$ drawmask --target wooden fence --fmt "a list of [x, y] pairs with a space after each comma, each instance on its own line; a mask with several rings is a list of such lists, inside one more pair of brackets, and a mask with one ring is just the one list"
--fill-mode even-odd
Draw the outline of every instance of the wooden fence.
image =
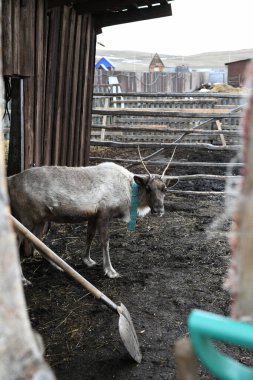
[[[240, 123], [245, 97], [240, 95], [222, 94], [162, 94], [130, 94], [125, 93], [108, 95], [108, 93], [94, 93], [93, 114], [90, 146], [117, 148], [133, 148], [137, 153], [137, 145], [142, 149], [152, 149], [156, 151], [144, 158], [149, 166], [164, 166], [166, 162], [163, 155], [166, 150], [170, 150], [176, 146], [181, 153], [189, 149], [198, 153], [200, 158], [196, 161], [179, 160], [171, 163], [172, 168], [184, 168], [186, 173], [178, 177], [182, 181], [189, 181], [203, 179], [225, 180], [227, 176], [227, 170], [233, 167], [239, 170], [244, 165], [239, 162], [235, 164], [224, 160], [208, 162], [201, 159], [203, 152], [219, 152], [220, 156], [235, 155], [241, 146]], [[117, 157], [105, 157], [91, 156], [90, 161], [101, 161], [110, 160], [131, 167], [140, 163], [139, 157], [120, 157], [117, 153]], [[203, 173], [204, 168], [212, 168], [212, 174]], [[223, 173], [218, 175], [213, 173], [213, 168], [217, 168], [220, 173], [222, 167]], [[196, 175], [189, 174], [186, 172], [194, 167]], [[197, 169], [201, 169], [201, 173], [196, 173]], [[105, 103], [101, 108], [101, 101]]]
[[104, 91], [109, 82], [109, 77], [112, 76], [117, 78], [122, 92], [138, 92], [153, 93], [160, 92], [164, 93], [175, 92], [180, 93], [194, 90], [202, 84], [208, 82], [209, 72], [180, 72], [176, 73], [160, 72], [136, 72], [114, 71], [107, 72], [101, 69], [96, 69], [95, 72], [94, 84], [96, 92]]

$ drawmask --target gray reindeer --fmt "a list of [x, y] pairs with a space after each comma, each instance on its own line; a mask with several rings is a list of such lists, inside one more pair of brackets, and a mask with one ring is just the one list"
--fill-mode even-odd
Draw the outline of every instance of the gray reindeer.
[[28, 169], [18, 174], [8, 177], [8, 183], [10, 202], [12, 213], [16, 218], [38, 237], [40, 231], [45, 222], [72, 223], [80, 223], [88, 220], [87, 233], [87, 245], [82, 257], [83, 261], [89, 268], [96, 264], [90, 256], [91, 245], [96, 232], [98, 231], [102, 247], [104, 273], [110, 278], [115, 278], [119, 276], [111, 263], [109, 251], [109, 239], [108, 226], [110, 221], [115, 218], [123, 219], [127, 224], [130, 220], [131, 198], [131, 186], [134, 181], [138, 186], [138, 216], [145, 216], [150, 210], [153, 215], [163, 216], [164, 212], [164, 198], [168, 187], [174, 186], [177, 180], [165, 180], [164, 176], [169, 163], [161, 176], [150, 174], [142, 160], [143, 164], [149, 175], [141, 176], [135, 175], [123, 167], [111, 162], [102, 163], [96, 166], [78, 167], [43, 166]]

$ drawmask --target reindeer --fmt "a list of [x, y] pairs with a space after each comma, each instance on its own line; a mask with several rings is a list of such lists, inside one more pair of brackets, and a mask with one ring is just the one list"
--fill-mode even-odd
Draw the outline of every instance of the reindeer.
[[96, 166], [78, 167], [45, 166], [30, 168], [18, 174], [8, 177], [8, 185], [11, 209], [14, 216], [32, 232], [38, 237], [45, 222], [71, 223], [80, 223], [88, 220], [87, 233], [87, 242], [86, 249], [82, 255], [82, 260], [87, 267], [93, 267], [96, 263], [90, 256], [91, 245], [97, 230], [99, 234], [102, 248], [104, 273], [110, 278], [115, 278], [119, 276], [111, 263], [109, 252], [109, 241], [108, 226], [110, 221], [115, 218], [123, 219], [127, 224], [130, 219], [131, 197], [131, 186], [134, 181], [138, 186], [138, 215], [143, 216], [150, 212], [161, 217], [164, 213], [164, 199], [168, 186], [174, 186], [177, 180], [165, 180], [164, 176], [169, 164], [166, 167], [162, 175], [153, 175], [149, 173], [142, 159], [141, 160], [148, 175], [142, 176], [135, 175], [123, 167], [111, 162], [102, 163]]

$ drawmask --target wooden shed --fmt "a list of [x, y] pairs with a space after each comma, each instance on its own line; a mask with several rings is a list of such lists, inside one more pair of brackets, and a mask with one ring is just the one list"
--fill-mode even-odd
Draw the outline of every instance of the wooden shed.
[[171, 15], [171, 6], [168, 0], [72, 0], [2, 0], [3, 34], [3, 70], [6, 92], [6, 101], [9, 105], [11, 118], [10, 123], [10, 136], [8, 170], [8, 175], [13, 174], [31, 166], [52, 165], [63, 165], [74, 166], [87, 165], [89, 160], [89, 147], [94, 68], [95, 64], [96, 37], [103, 27]]
[[149, 71], [152, 72], [161, 72], [163, 71], [165, 66], [160, 57], [157, 53], [153, 56], [153, 57], [150, 63], [149, 67]]
[[244, 75], [245, 69], [247, 65], [251, 60], [252, 59], [243, 59], [245, 60], [241, 60], [227, 63], [224, 64], [227, 66], [227, 78], [228, 84], [233, 86], [236, 87], [241, 87], [244, 83]]

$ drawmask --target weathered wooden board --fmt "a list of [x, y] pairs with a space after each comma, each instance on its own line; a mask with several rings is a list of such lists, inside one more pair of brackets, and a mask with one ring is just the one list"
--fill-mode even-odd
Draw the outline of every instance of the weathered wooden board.
[[4, 16], [3, 31], [4, 59], [4, 75], [13, 76], [24, 79], [24, 92], [18, 95], [24, 98], [23, 108], [24, 126], [24, 168], [40, 165], [84, 165], [88, 164], [91, 114], [96, 37], [93, 16], [89, 14], [79, 16], [71, 6], [53, 7], [47, 10], [47, 0], [3, 0], [3, 12]]

